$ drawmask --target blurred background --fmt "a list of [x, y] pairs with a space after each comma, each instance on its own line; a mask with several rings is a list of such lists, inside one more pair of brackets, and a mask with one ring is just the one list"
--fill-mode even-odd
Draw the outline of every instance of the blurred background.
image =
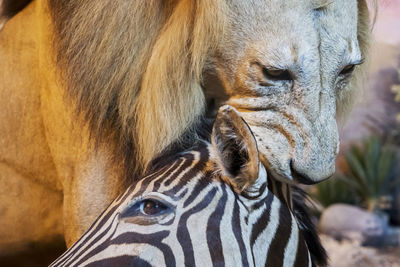
[[310, 205], [319, 228], [321, 238], [330, 258], [330, 266], [400, 266], [400, 82], [400, 0], [379, 0], [379, 8], [373, 31], [374, 41], [371, 50], [370, 70], [365, 90], [359, 98], [359, 102], [344, 125], [340, 127], [341, 145], [341, 151], [337, 161], [337, 170], [335, 175], [332, 179], [307, 189], [315, 201]]

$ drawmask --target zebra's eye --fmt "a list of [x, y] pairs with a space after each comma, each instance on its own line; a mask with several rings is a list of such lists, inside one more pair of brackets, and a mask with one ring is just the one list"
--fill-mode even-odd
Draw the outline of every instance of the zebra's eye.
[[150, 197], [139, 200], [133, 203], [127, 207], [121, 212], [120, 217], [124, 219], [127, 218], [140, 218], [138, 217], [147, 218], [155, 218], [162, 217], [172, 212], [173, 212], [173, 208], [171, 208], [166, 201], [161, 200], [154, 198], [148, 198]]
[[142, 201], [141, 202], [139, 208], [141, 213], [144, 215], [151, 216], [155, 216], [163, 214], [169, 210], [169, 207], [157, 200], [151, 199], [146, 199]]

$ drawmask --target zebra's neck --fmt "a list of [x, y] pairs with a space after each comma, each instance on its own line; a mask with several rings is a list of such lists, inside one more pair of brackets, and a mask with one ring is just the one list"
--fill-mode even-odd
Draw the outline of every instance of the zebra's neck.
[[293, 213], [293, 196], [292, 198], [293, 191], [292, 186], [286, 183], [283, 183], [273, 178], [269, 178], [268, 181], [268, 188], [275, 196], [279, 198], [282, 203], [286, 204], [286, 205]]

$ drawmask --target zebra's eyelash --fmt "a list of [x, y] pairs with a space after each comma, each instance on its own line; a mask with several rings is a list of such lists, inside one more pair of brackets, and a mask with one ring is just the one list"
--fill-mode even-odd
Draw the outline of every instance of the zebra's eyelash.
[[124, 210], [133, 206], [137, 203], [143, 200], [144, 198], [144, 196], [137, 196], [139, 197], [135, 197], [134, 199], [128, 201], [124, 209], [122, 210]]

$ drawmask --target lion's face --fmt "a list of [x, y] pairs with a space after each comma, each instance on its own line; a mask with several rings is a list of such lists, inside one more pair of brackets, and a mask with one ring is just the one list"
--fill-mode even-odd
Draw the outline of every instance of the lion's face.
[[366, 53], [369, 40], [369, 15], [365, 0], [242, 0], [162, 1], [156, 0], [136, 1], [114, 0], [92, 1], [49, 0], [54, 27], [58, 69], [66, 83], [65, 90], [87, 121], [93, 137], [100, 141], [115, 144], [120, 160], [128, 163], [124, 170], [129, 176], [146, 168], [152, 159], [174, 143], [183, 143], [181, 137], [196, 136], [191, 133], [204, 113], [204, 94], [210, 106], [207, 111], [214, 113], [221, 104], [229, 104], [241, 111], [256, 136], [263, 161], [269, 172], [284, 181], [317, 182], [332, 175], [339, 142], [335, 117], [341, 105], [349, 100], [349, 81], [361, 80], [363, 68], [355, 67], [355, 75], [351, 74], [354, 67]]
[[208, 98], [227, 103], [237, 108], [241, 112], [255, 134], [263, 160], [269, 171], [279, 179], [309, 183], [318, 182], [331, 176], [335, 169], [335, 159], [338, 152], [339, 144], [336, 113], [339, 96], [346, 90], [352, 76], [353, 69], [363, 61], [357, 38], [358, 6], [357, 0], [345, 0], [325, 1], [297, 0], [283, 1], [279, 0], [251, 1], [232, 0], [228, 2], [230, 13], [221, 44], [218, 48], [215, 58], [215, 66], [225, 94], [224, 96], [209, 92]]

